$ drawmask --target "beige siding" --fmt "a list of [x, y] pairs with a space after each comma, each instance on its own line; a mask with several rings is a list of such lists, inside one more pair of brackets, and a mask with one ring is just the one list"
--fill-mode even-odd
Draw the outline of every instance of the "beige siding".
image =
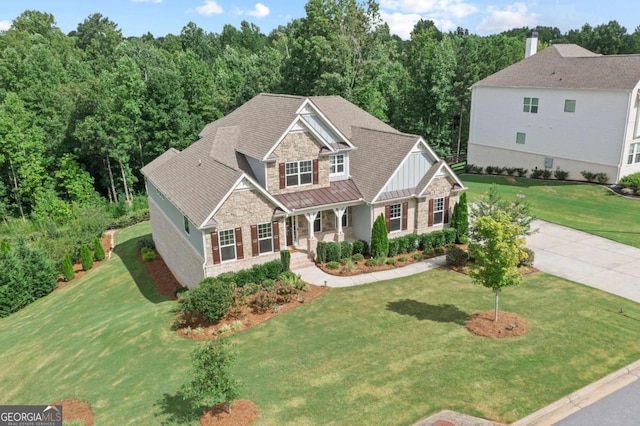
[[[204, 277], [203, 264], [203, 259], [187, 241], [183, 235], [173, 224], [152, 199], [149, 199], [149, 207], [152, 230], [152, 234], [157, 251], [161, 255], [168, 267], [179, 282], [184, 286], [191, 288], [195, 287]], [[190, 232], [201, 233], [195, 229]]]
[[[273, 152], [278, 159], [276, 163], [269, 163], [267, 166], [267, 190], [273, 195], [320, 188], [329, 186], [329, 161], [327, 156], [319, 157], [320, 150], [323, 145], [319, 142], [315, 140], [311, 134], [306, 132], [296, 132], [288, 134]], [[310, 160], [318, 159], [318, 185], [307, 185], [288, 188], [280, 189], [279, 168], [279, 164], [291, 161]]]

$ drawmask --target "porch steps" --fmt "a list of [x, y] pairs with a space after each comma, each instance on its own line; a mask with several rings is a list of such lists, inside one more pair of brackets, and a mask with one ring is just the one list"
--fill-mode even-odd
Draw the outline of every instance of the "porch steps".
[[298, 251], [291, 253], [290, 270], [302, 269], [307, 267], [314, 266], [314, 262], [309, 259], [307, 253], [302, 251]]

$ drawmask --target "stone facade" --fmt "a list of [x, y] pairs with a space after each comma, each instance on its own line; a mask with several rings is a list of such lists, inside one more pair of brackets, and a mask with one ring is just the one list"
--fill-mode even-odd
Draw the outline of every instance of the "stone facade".
[[[150, 197], [149, 202], [149, 210], [153, 237], [156, 249], [178, 281], [184, 286], [191, 288], [195, 287], [204, 277], [203, 265], [204, 261], [200, 255], [192, 247], [185, 238], [181, 231], [177, 229], [152, 199]], [[195, 230], [192, 232], [201, 232]]]
[[[323, 145], [319, 142], [308, 132], [295, 132], [287, 135], [276, 148], [274, 152], [278, 159], [276, 163], [267, 163], [267, 191], [274, 195], [320, 188], [329, 186], [329, 160], [327, 156], [319, 157], [320, 150]], [[314, 185], [310, 184], [306, 185], [280, 189], [279, 168], [279, 164], [292, 161], [311, 160], [318, 159], [318, 184]]]
[[450, 197], [449, 202], [449, 219], [451, 216], [454, 206], [458, 201], [459, 197], [457, 193], [452, 192], [453, 183], [448, 177], [435, 177], [427, 189], [424, 194], [426, 197], [419, 200], [416, 217], [414, 224], [415, 228], [413, 232], [418, 233], [422, 233], [444, 228], [447, 224], [436, 224], [430, 227], [428, 226], [429, 216], [429, 200], [436, 198]]
[[[211, 236], [210, 232], [205, 232], [205, 246], [207, 273], [215, 275], [225, 271], [243, 269], [254, 263], [262, 263], [279, 257], [279, 252], [270, 253], [254, 256], [251, 241], [251, 225], [272, 221], [275, 205], [256, 189], [245, 189], [233, 192], [214, 216], [218, 230], [234, 229], [240, 227], [242, 231], [242, 238], [244, 259], [237, 261], [229, 261], [214, 265], [213, 258]], [[284, 221], [279, 219], [279, 231], [280, 247], [285, 248], [285, 230]]]

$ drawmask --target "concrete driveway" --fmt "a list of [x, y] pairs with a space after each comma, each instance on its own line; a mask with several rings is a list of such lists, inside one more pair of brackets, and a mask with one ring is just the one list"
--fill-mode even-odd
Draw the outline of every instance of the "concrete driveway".
[[539, 229], [537, 233], [527, 238], [527, 246], [535, 252], [535, 259], [534, 264], [539, 270], [612, 293], [640, 303], [640, 249], [632, 247], [579, 231], [543, 221], [537, 220], [532, 223], [532, 229]]

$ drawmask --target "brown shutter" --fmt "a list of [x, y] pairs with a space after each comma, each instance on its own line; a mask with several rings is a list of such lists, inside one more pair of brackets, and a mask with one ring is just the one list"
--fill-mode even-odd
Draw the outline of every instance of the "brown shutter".
[[388, 206], [385, 206], [385, 220], [387, 231], [388, 233], [390, 229], [390, 205], [386, 205]]
[[220, 262], [220, 255], [219, 242], [218, 233], [216, 232], [212, 232], [211, 235], [211, 239], [213, 258], [213, 263], [215, 264], [219, 264]]
[[252, 252], [252, 256], [258, 256], [259, 254], [258, 234], [257, 229], [257, 225], [251, 225], [250, 230], [251, 228], [251, 236]]
[[279, 251], [280, 249], [280, 243], [279, 226], [279, 222], [277, 221], [273, 221], [272, 224], [272, 229], [273, 241], [274, 251]]
[[407, 229], [408, 205], [408, 201], [407, 203], [406, 201], [402, 203], [402, 217], [401, 215], [402, 221], [402, 230], [406, 230]]
[[279, 163], [279, 188], [282, 189], [286, 188], [286, 178], [285, 167], [285, 163]]
[[429, 200], [428, 219], [428, 225], [429, 227], [433, 226], [433, 216], [434, 200], [432, 199]]
[[444, 222], [445, 224], [449, 223], [449, 208], [450, 198], [451, 197], [447, 196], [444, 201]]
[[242, 231], [240, 227], [236, 228], [235, 229], [236, 251], [236, 257], [238, 260], [243, 258], [244, 257], [243, 252]]
[[319, 176], [318, 167], [318, 160], [316, 159], [315, 158], [312, 162], [312, 168], [313, 180], [313, 184], [318, 184], [318, 174]]

